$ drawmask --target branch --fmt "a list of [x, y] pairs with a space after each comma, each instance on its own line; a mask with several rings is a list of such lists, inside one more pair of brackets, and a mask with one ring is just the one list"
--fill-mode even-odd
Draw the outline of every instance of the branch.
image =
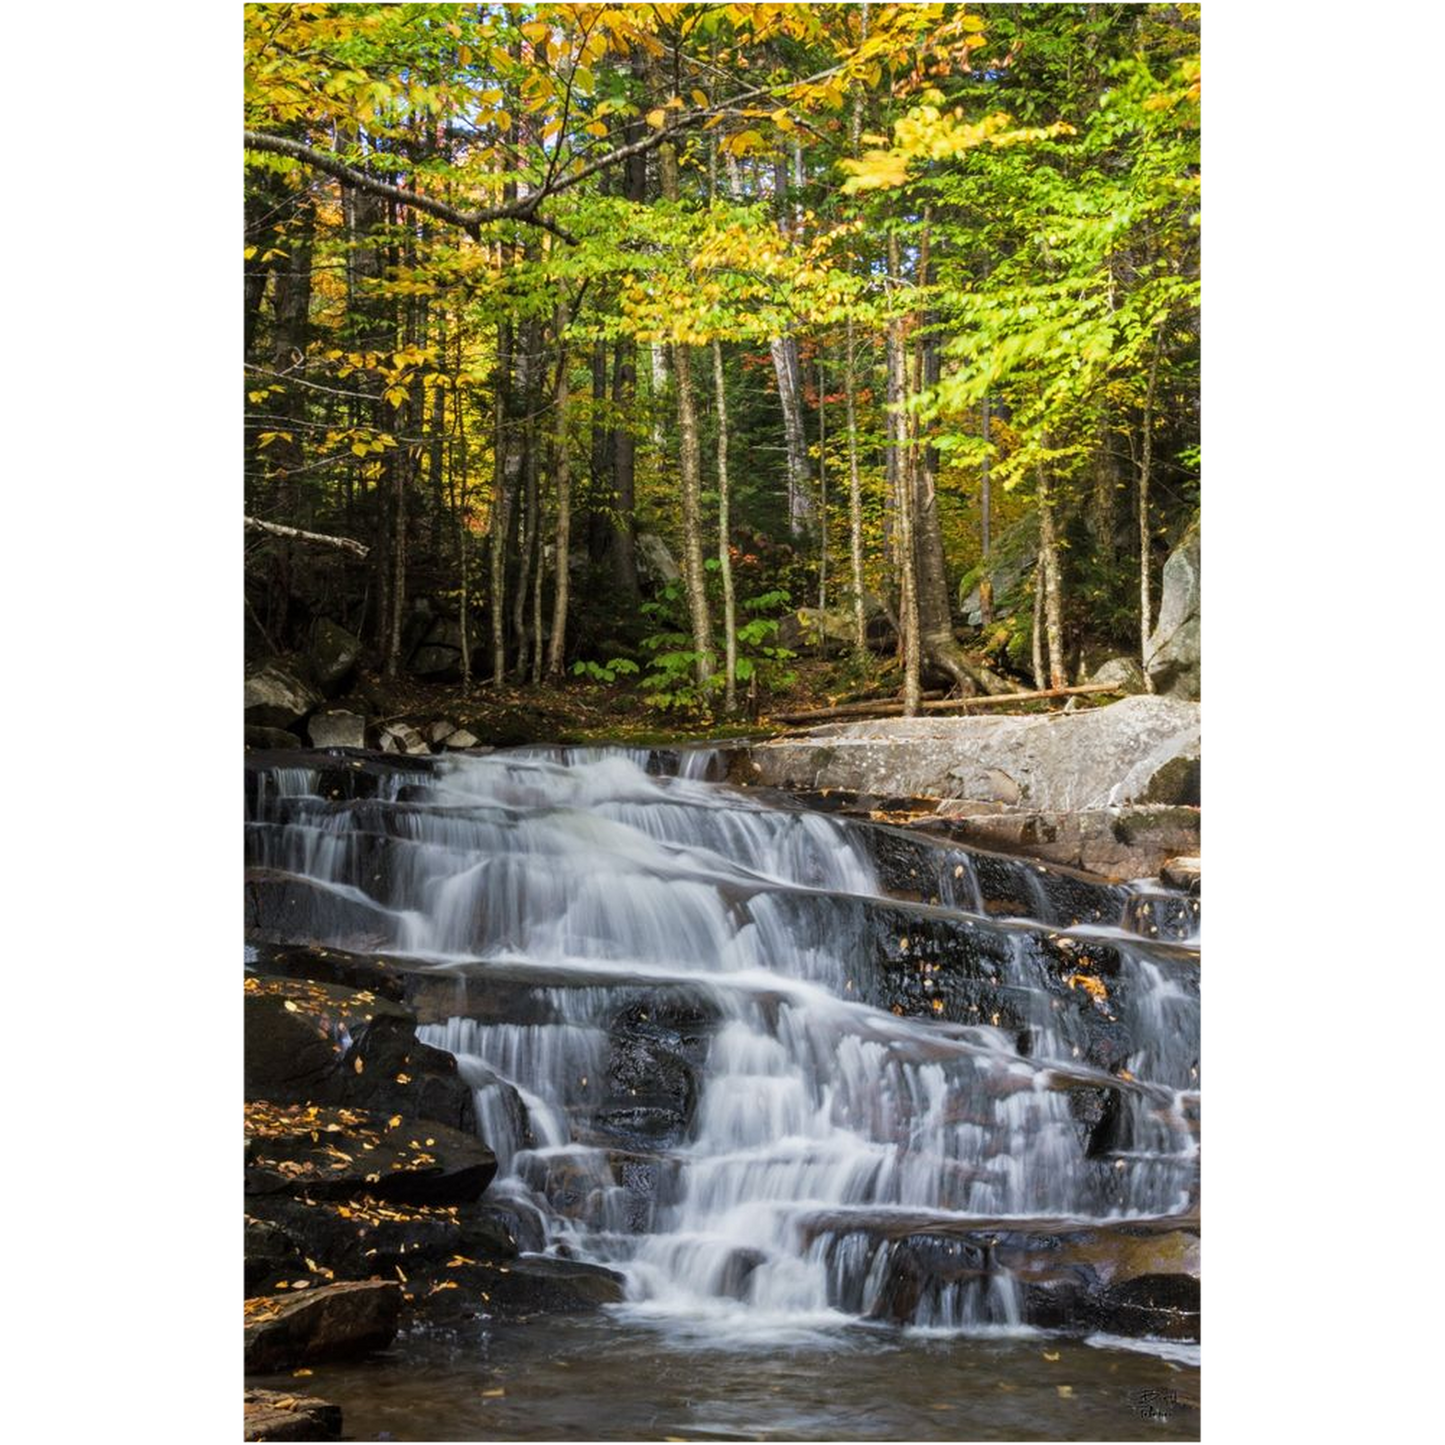
[[369, 547], [353, 539], [311, 532], [246, 516], [244, 520], [246, 531], [257, 531], [348, 551], [363, 559], [369, 554]]

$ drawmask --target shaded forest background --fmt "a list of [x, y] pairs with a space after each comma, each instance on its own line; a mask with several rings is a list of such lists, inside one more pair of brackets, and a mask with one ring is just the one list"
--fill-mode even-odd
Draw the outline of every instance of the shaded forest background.
[[930, 686], [962, 696], [1077, 683], [1119, 655], [1145, 664], [1164, 558], [1197, 517], [1199, 477], [1199, 6], [687, 5], [247, 6], [245, 226], [245, 606], [248, 658], [310, 656], [320, 626], [355, 639], [381, 709], [390, 689], [434, 685], [522, 701], [531, 689], [592, 689], [614, 713], [706, 720], [896, 690], [910, 712]]

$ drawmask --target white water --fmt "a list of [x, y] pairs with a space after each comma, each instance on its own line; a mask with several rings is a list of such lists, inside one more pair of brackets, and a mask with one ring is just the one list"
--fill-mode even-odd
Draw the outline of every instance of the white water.
[[[1038, 927], [999, 924], [976, 911], [982, 895], [970, 868], [953, 860], [921, 889], [945, 907], [912, 909], [920, 937], [987, 935], [992, 949], [982, 973], [1027, 1023], [1028, 1057], [1000, 1016], [903, 1018], [866, 1001], [879, 988], [880, 935], [896, 926], [860, 831], [824, 815], [770, 810], [708, 782], [709, 754], [684, 754], [681, 777], [649, 777], [646, 753], [566, 748], [447, 760], [434, 776], [397, 774], [378, 800], [337, 805], [315, 797], [316, 773], [278, 769], [259, 793], [251, 839], [252, 861], [323, 885], [336, 901], [366, 901], [367, 944], [465, 970], [503, 968], [527, 1002], [527, 1021], [454, 1019], [422, 1030], [424, 1040], [454, 1053], [475, 1094], [481, 1131], [500, 1159], [491, 1196], [523, 1202], [544, 1220], [549, 1248], [621, 1270], [634, 1316], [723, 1338], [791, 1337], [868, 1317], [895, 1318], [925, 1332], [1024, 1333], [1018, 1285], [1006, 1268], [945, 1243], [950, 1236], [1043, 1220], [1155, 1219], [1188, 1210], [1196, 1183], [1197, 997], [1143, 941], [1120, 944], [1123, 1021], [1139, 1045], [1127, 1061], [1133, 1084], [1096, 1074], [1080, 1062], [1088, 1037], [1080, 1016], [1046, 988]], [[609, 1101], [610, 1033], [619, 1010], [639, 998], [638, 979], [679, 987], [707, 1017], [694, 1042], [698, 1091], [687, 1132], [658, 1149], [656, 1196], [641, 1204], [616, 1175], [618, 1153], [637, 1144], [597, 1135], [596, 1110]], [[1105, 1086], [1116, 1096], [1113, 1144], [1105, 1157], [1089, 1157], [1064, 1082]], [[924, 1229], [946, 1261], [910, 1290], [901, 1234]], [[933, 964], [899, 944], [931, 993]], [[1106, 917], [1091, 932], [1131, 938]], [[352, 944], [344, 929], [315, 941]]]

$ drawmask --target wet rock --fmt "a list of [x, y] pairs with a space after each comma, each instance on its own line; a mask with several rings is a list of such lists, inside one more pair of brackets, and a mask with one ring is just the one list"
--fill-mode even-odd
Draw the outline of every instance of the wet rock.
[[303, 745], [301, 740], [295, 734], [280, 728], [247, 725], [244, 730], [244, 745], [249, 750], [285, 750], [300, 749]]
[[1179, 856], [1169, 860], [1161, 867], [1159, 875], [1162, 882], [1168, 886], [1196, 895], [1200, 892], [1201, 872], [1201, 859], [1197, 856]]
[[521, 1256], [509, 1265], [498, 1267], [494, 1272], [489, 1304], [493, 1313], [503, 1316], [586, 1312], [623, 1300], [625, 1279], [619, 1273], [601, 1266], [545, 1256]]
[[1164, 564], [1159, 612], [1145, 649], [1146, 667], [1158, 695], [1197, 701], [1201, 695], [1201, 553], [1199, 524], [1192, 524]]
[[1146, 1336], [1173, 1340], [1196, 1341], [1200, 1340], [1200, 1284], [1197, 1276], [1185, 1274], [1146, 1274], [1128, 1280], [1107, 1290], [1094, 1304], [1093, 1315], [1098, 1327], [1109, 1332], [1133, 1337]]
[[416, 1016], [390, 999], [336, 985], [251, 974], [245, 981], [245, 1083], [248, 1097], [280, 1103], [322, 1103], [353, 1106], [435, 1122], [468, 1134], [476, 1129], [472, 1088], [460, 1078], [455, 1057], [416, 1040]]
[[244, 691], [244, 713], [246, 723], [255, 726], [284, 729], [306, 717], [322, 700], [321, 695], [295, 672], [278, 662], [268, 662], [247, 670]]
[[368, 991], [395, 1002], [403, 1001], [406, 985], [403, 970], [387, 959], [314, 945], [293, 946], [262, 944], [256, 947], [256, 960], [250, 970], [255, 973], [343, 986], [353, 990]]
[[978, 848], [998, 850], [1086, 871], [1104, 879], [1125, 880], [1153, 876], [1167, 857], [1198, 844], [1201, 817], [1198, 808], [1139, 806], [1070, 812], [996, 809], [989, 811], [951, 801], [941, 804], [937, 814], [914, 825]]
[[270, 869], [248, 868], [245, 877], [244, 929], [249, 940], [279, 943], [327, 938], [363, 948], [384, 944], [393, 934], [393, 918], [381, 906], [339, 892], [320, 883]]
[[323, 690], [330, 692], [349, 676], [361, 656], [362, 644], [360, 639], [330, 619], [320, 618], [314, 625], [305, 661], [310, 674]]
[[255, 1195], [290, 1193], [320, 1199], [368, 1196], [384, 1201], [417, 1204], [465, 1204], [481, 1196], [497, 1170], [495, 1155], [475, 1138], [434, 1121], [335, 1106], [279, 1105], [255, 1100], [246, 1104], [246, 1192]]
[[244, 1441], [332, 1441], [341, 1439], [342, 1407], [314, 1397], [266, 1390], [247, 1390], [244, 1395]]
[[244, 1244], [244, 1282], [248, 1293], [266, 1285], [274, 1286], [275, 1282], [304, 1269], [305, 1256], [289, 1232], [268, 1219], [255, 1217], [248, 1214], [245, 1221]]
[[359, 714], [337, 710], [314, 713], [309, 720], [307, 730], [313, 746], [320, 748], [338, 747], [361, 749], [365, 747], [366, 719]]
[[388, 1346], [395, 1335], [402, 1302], [400, 1287], [394, 1283], [366, 1281], [340, 1283], [307, 1289], [304, 1293], [273, 1294], [246, 1301], [245, 1364], [246, 1373], [272, 1373], [315, 1361], [355, 1358]]

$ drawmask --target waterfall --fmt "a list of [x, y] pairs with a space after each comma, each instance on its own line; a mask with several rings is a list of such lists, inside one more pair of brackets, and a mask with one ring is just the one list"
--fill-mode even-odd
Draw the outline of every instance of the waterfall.
[[422, 1040], [455, 1054], [500, 1169], [490, 1193], [541, 1220], [547, 1251], [608, 1265], [625, 1276], [628, 1314], [667, 1327], [749, 1337], [874, 1319], [929, 1332], [1014, 1333], [1026, 1330], [1014, 1239], [1057, 1223], [1115, 1225], [1187, 1216], [1197, 1203], [1198, 1006], [1197, 905], [930, 842], [898, 830], [764, 803], [713, 780], [726, 771], [712, 752], [531, 747], [390, 772], [369, 793], [328, 787], [318, 769], [274, 769], [252, 792], [247, 838], [252, 876], [286, 899], [285, 939], [389, 952], [431, 971], [495, 983], [501, 1002], [421, 1028]]

